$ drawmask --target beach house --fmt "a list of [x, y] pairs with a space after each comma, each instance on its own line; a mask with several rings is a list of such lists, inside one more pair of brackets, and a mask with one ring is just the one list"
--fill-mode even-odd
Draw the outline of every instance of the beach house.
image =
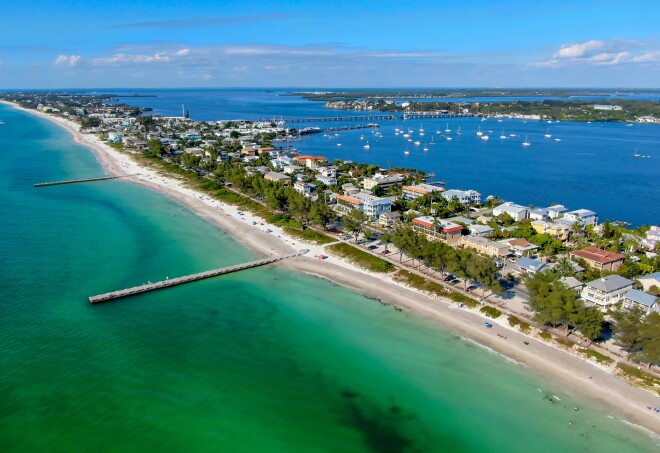
[[522, 206], [516, 204], [511, 202], [506, 202], [499, 205], [493, 209], [493, 216], [498, 216], [505, 213], [511, 216], [515, 221], [519, 221], [528, 218], [529, 214], [529, 208]]
[[436, 193], [443, 192], [445, 189], [441, 187], [428, 184], [418, 184], [416, 185], [406, 185], [402, 187], [402, 197], [407, 200], [413, 200], [419, 197], [432, 193]]
[[598, 224], [598, 218], [597, 214], [593, 211], [585, 209], [579, 209], [565, 213], [565, 217], [573, 220], [577, 222], [583, 226], [593, 225], [594, 226]]
[[450, 189], [442, 192], [442, 196], [449, 202], [456, 198], [461, 204], [468, 205], [472, 205], [481, 204], [481, 195], [479, 192], [472, 190], [466, 190]]
[[460, 236], [459, 245], [472, 249], [478, 252], [495, 258], [509, 255], [510, 249], [508, 245], [493, 241], [477, 236]]
[[623, 307], [626, 309], [631, 309], [637, 307], [642, 309], [647, 315], [654, 311], [658, 311], [657, 297], [635, 289], [630, 289], [625, 295], [623, 301]]
[[360, 192], [349, 195], [337, 195], [337, 210], [342, 213], [347, 213], [353, 210], [359, 210], [364, 212], [370, 221], [374, 221], [378, 219], [381, 214], [391, 211], [392, 202], [390, 198], [384, 197], [386, 198], [377, 197], [367, 193], [361, 192]]
[[634, 282], [618, 275], [611, 275], [587, 283], [580, 293], [585, 302], [603, 308], [607, 308], [622, 302], [626, 293], [631, 289]]
[[656, 287], [656, 291], [660, 291], [660, 272], [657, 272], [641, 277], [636, 278], [641, 284], [645, 292], [646, 291], [653, 291], [652, 287]]
[[461, 237], [461, 233], [464, 228], [460, 225], [444, 219], [439, 219], [427, 216], [413, 218], [412, 223], [413, 230], [421, 233], [432, 239], [440, 239], [451, 245], [457, 244]]
[[626, 256], [597, 248], [592, 246], [589, 246], [582, 249], [569, 252], [571, 257], [584, 259], [590, 267], [601, 270], [610, 271], [616, 271], [620, 267]]
[[402, 184], [405, 180], [405, 176], [400, 174], [383, 175], [383, 174], [378, 173], [370, 178], [365, 178], [363, 181], [363, 188], [367, 190], [371, 190], [377, 186], [385, 190], [391, 188], [392, 186]]

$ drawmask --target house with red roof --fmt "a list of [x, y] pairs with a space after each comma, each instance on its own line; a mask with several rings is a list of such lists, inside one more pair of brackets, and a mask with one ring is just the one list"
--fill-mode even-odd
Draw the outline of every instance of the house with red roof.
[[610, 271], [616, 271], [620, 267], [626, 256], [611, 252], [590, 246], [579, 250], [575, 250], [568, 253], [573, 257], [582, 258], [592, 267], [596, 269]]

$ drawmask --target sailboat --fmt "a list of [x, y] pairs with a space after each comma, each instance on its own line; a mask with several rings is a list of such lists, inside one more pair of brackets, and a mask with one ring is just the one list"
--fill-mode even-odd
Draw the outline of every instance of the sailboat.
[[422, 143], [419, 141], [415, 141], [414, 144], [416, 146], [418, 146]]
[[450, 130], [449, 126], [447, 122], [445, 132], [449, 133], [451, 132], [451, 128]]
[[405, 155], [409, 155], [410, 153], [410, 152], [407, 147], [404, 152]]
[[531, 144], [531, 142], [529, 142], [527, 137], [526, 135], [525, 140], [522, 144], [524, 146], [530, 146]]
[[551, 138], [552, 136], [549, 131], [549, 128], [544, 136], [546, 138]]
[[427, 146], [427, 145], [426, 141], [423, 149], [423, 151], [428, 151], [429, 149]]
[[457, 130], [456, 134], [460, 136], [461, 135], [462, 135], [461, 129], [460, 125]]
[[429, 143], [430, 145], [434, 145], [435, 144], [434, 140], [434, 136], [432, 136], [431, 141]]
[[507, 137], [504, 132], [504, 130], [503, 130], [500, 136], [500, 139], [506, 139]]
[[420, 124], [420, 128], [419, 131], [420, 133], [424, 133], [423, 124]]
[[483, 132], [481, 130], [479, 125], [478, 132], [477, 130], [476, 135], [481, 137], [482, 135], [483, 137]]
[[489, 141], [489, 136], [487, 135], [484, 135], [480, 136], [481, 140], [487, 141], [488, 139]]

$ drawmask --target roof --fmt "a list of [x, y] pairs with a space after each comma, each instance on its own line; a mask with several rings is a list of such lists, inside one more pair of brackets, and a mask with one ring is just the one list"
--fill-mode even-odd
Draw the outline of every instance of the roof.
[[624, 298], [631, 301], [645, 306], [651, 308], [657, 301], [656, 297], [641, 291], [634, 289], [630, 289], [626, 294]]
[[596, 213], [590, 210], [584, 209], [580, 209], [569, 212], [569, 214], [573, 214], [578, 216], [581, 217], [587, 217], [594, 216], [597, 214]]
[[429, 227], [433, 227], [435, 222], [441, 231], [446, 232], [453, 232], [460, 231], [464, 228], [460, 225], [450, 221], [441, 219], [436, 219], [432, 217], [428, 216], [413, 218], [413, 222], [419, 224]]
[[506, 212], [513, 212], [517, 213], [525, 211], [529, 210], [528, 209], [527, 207], [521, 206], [513, 203], [507, 202], [506, 202], [494, 208], [497, 209], [502, 210]]
[[632, 286], [634, 282], [618, 275], [611, 275], [597, 280], [595, 280], [587, 283], [587, 286], [604, 292], [606, 293], [610, 293], [626, 287], [627, 286]]
[[324, 156], [316, 156], [306, 155], [302, 155], [300, 156], [296, 156], [295, 159], [298, 160], [326, 160], [328, 159]]
[[639, 277], [638, 280], [655, 280], [659, 282], [660, 282], [660, 272], [655, 272], [655, 273], [643, 276], [644, 277]]
[[525, 257], [521, 257], [516, 261], [516, 265], [519, 267], [531, 272], [538, 272], [544, 268], [545, 264], [535, 260]]
[[580, 250], [571, 251], [570, 254], [576, 256], [583, 258], [587, 260], [594, 261], [602, 264], [606, 264], [625, 259], [626, 256], [611, 252], [594, 247], [590, 246], [584, 248]]
[[578, 287], [582, 287], [585, 285], [584, 284], [575, 278], [570, 276], [568, 277], [561, 277], [559, 281], [564, 284], [567, 288], [572, 289], [574, 289]]
[[444, 188], [430, 185], [431, 184], [419, 184], [417, 185], [407, 186], [403, 186], [402, 190], [406, 190], [424, 195], [429, 193], [436, 192], [441, 192], [445, 190]]
[[531, 245], [526, 239], [522, 238], [517, 238], [513, 239], [510, 239], [506, 241], [501, 241], [503, 242], [507, 242], [511, 247], [515, 247], [515, 246], [523, 248], [527, 247]]

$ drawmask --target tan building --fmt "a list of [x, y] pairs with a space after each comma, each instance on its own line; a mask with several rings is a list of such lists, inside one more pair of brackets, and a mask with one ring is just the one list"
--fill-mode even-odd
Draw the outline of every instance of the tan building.
[[574, 257], [582, 258], [592, 267], [596, 269], [610, 271], [616, 271], [620, 267], [626, 256], [589, 246], [579, 250], [571, 251], [569, 254]]
[[570, 229], [569, 225], [552, 222], [548, 222], [540, 220], [536, 220], [531, 222], [533, 228], [537, 234], [547, 234], [556, 239], [564, 241], [568, 240], [570, 235]]
[[448, 220], [438, 219], [428, 216], [414, 218], [412, 222], [413, 230], [424, 234], [430, 238], [438, 238], [450, 245], [457, 244], [461, 238], [462, 226]]
[[326, 165], [328, 159], [324, 156], [320, 156], [302, 155], [301, 156], [297, 156], [293, 159], [300, 165], [302, 165], [308, 168], [318, 168]]
[[290, 184], [291, 180], [292, 179], [288, 176], [280, 173], [270, 171], [264, 175], [264, 179], [272, 181], [281, 183], [285, 185], [286, 185]]
[[418, 185], [406, 186], [402, 186], [402, 198], [409, 200], [413, 200], [419, 197], [432, 193], [437, 192], [441, 192], [445, 190], [444, 188], [427, 184], [416, 184]]
[[508, 245], [486, 239], [486, 238], [475, 236], [462, 236], [459, 241], [459, 245], [469, 248], [486, 255], [494, 257], [500, 257], [508, 255], [510, 253], [510, 249]]

